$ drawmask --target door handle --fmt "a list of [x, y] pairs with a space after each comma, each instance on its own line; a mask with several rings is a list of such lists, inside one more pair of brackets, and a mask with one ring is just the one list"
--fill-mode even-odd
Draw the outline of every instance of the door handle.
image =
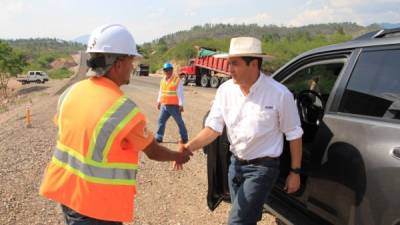
[[400, 147], [396, 147], [392, 150], [391, 155], [397, 159], [400, 159]]

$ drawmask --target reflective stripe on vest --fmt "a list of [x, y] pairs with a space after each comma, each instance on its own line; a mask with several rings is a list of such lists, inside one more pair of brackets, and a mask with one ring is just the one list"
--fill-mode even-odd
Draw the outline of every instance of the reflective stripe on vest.
[[173, 79], [169, 82], [167, 82], [164, 77], [161, 83], [161, 97], [160, 102], [164, 104], [176, 104], [176, 106], [179, 102], [179, 100], [177, 94], [177, 87], [179, 82], [179, 78], [176, 76], [172, 78]]
[[162, 94], [168, 96], [176, 96], [177, 94], [177, 92], [175, 91], [162, 91]]
[[61, 145], [63, 144], [58, 144], [53, 155], [52, 162], [76, 175], [85, 180], [96, 183], [108, 184], [123, 185], [135, 185], [136, 181], [137, 165], [131, 165], [131, 169], [110, 168], [103, 164], [103, 167], [97, 165], [93, 165], [89, 162], [85, 162], [83, 156], [76, 152], [66, 149], [62, 149], [66, 147]]
[[59, 98], [57, 105], [58, 123], [58, 135], [59, 137], [62, 131], [61, 115], [60, 115], [63, 108], [63, 103], [64, 105], [65, 100], [69, 94], [70, 94], [72, 89], [78, 85], [74, 84], [69, 87], [63, 92]]
[[109, 110], [107, 110], [103, 116], [96, 125], [91, 140], [89, 147], [89, 151], [87, 157], [88, 158], [98, 162], [107, 162], [107, 156], [113, 142], [116, 136], [119, 132], [139, 111], [139, 109], [134, 102], [125, 97], [122, 97], [117, 100]]
[[[97, 123], [90, 141], [89, 150], [86, 157], [80, 154], [79, 151], [72, 149], [58, 142], [52, 160], [56, 164], [61, 167], [80, 177], [85, 180], [97, 183], [107, 184], [136, 185], [136, 171], [138, 167], [137, 164], [129, 163], [123, 163], [107, 162], [107, 157], [115, 138], [118, 134], [137, 114], [139, 110], [135, 103], [124, 96], [122, 96], [108, 109]], [[62, 114], [62, 106], [60, 108], [60, 114]], [[62, 105], [65, 99], [63, 97], [61, 104]], [[61, 120], [61, 115], [59, 115], [59, 119]]]

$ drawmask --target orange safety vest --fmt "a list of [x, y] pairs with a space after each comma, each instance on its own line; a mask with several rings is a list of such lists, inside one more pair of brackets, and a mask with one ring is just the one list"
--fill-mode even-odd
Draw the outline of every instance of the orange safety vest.
[[166, 81], [165, 77], [161, 80], [160, 87], [161, 93], [160, 102], [161, 104], [170, 105], [179, 105], [179, 100], [177, 94], [177, 88], [180, 80], [178, 76], [174, 76], [167, 80]]
[[138, 167], [138, 160], [139, 152], [149, 145], [153, 139], [152, 135], [147, 134], [145, 118], [134, 102], [126, 97], [115, 83], [104, 77], [95, 77], [77, 83], [67, 90], [60, 98], [56, 117], [58, 128], [58, 139], [53, 156], [46, 170], [40, 189], [40, 194], [64, 205], [82, 214], [96, 219], [125, 222], [133, 220], [134, 198], [136, 191], [136, 175]]

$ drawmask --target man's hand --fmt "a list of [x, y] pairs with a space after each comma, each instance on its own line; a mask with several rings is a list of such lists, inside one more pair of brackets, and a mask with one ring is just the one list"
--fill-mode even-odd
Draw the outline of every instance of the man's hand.
[[179, 152], [179, 153], [176, 158], [175, 160], [176, 164], [183, 164], [189, 161], [190, 160], [190, 156], [194, 155], [193, 154], [191, 151], [184, 149], [186, 150], [180, 151]]
[[157, 109], [160, 110], [161, 104], [159, 102], [157, 105]]
[[[184, 144], [179, 144], [178, 147], [178, 152], [189, 154], [191, 156], [194, 154], [189, 150], [186, 148]], [[173, 170], [181, 170], [183, 169], [183, 165], [182, 164], [184, 163], [179, 163], [178, 161], [174, 161], [173, 164]]]
[[300, 185], [300, 175], [292, 172], [290, 172], [286, 180], [286, 185], [285, 183], [284, 191], [285, 189], [288, 194], [296, 192], [299, 189]]
[[184, 110], [183, 106], [179, 106], [179, 110], [180, 112], [184, 112]]

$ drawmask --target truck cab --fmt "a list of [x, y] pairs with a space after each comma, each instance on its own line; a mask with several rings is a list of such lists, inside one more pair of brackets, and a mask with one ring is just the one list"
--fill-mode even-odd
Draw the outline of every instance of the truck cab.
[[136, 70], [135, 73], [136, 76], [149, 76], [149, 65], [147, 64], [139, 64], [139, 65]]

